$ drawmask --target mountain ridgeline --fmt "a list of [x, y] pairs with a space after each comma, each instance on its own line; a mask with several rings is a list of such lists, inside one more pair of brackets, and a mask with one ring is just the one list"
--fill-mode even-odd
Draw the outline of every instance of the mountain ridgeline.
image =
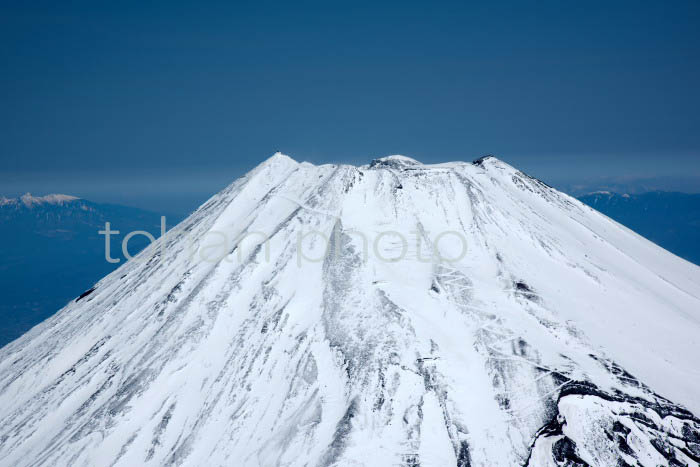
[[84, 466], [182, 465], [293, 466], [624, 466], [697, 465], [700, 460], [700, 375], [696, 369], [700, 346], [700, 270], [582, 203], [490, 156], [476, 161], [427, 165], [403, 156], [381, 157], [364, 166], [308, 164], [277, 154], [217, 194], [137, 257], [97, 282], [94, 288], [0, 351], [0, 466], [59, 465]]

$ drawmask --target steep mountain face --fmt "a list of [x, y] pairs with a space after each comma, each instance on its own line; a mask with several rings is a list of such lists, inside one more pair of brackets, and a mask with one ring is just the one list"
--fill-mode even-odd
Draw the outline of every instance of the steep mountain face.
[[[97, 234], [110, 221], [112, 229], [121, 231], [110, 238], [111, 257], [124, 263], [125, 259], [121, 251], [121, 243], [127, 233], [136, 230], [147, 231], [156, 238], [160, 235], [160, 214], [123, 206], [97, 203], [71, 196], [58, 194], [39, 196], [26, 194], [18, 198], [0, 198], [0, 269], [3, 296], [0, 302], [0, 346], [7, 344], [60, 309], [77, 294], [114, 270], [119, 265], [105, 260], [105, 236]], [[149, 242], [145, 236], [133, 236], [128, 243], [129, 252], [133, 255], [142, 250]], [[169, 226], [179, 220], [167, 216]]]
[[0, 351], [0, 465], [461, 466], [699, 465], [700, 450], [700, 369], [700, 268], [678, 258], [581, 203], [491, 157], [468, 163], [425, 165], [400, 155], [379, 159], [363, 167], [301, 164], [279, 153], [212, 198], [160, 240], [30, 332]]
[[651, 192], [640, 194], [621, 194], [604, 191], [587, 194], [579, 197], [578, 199], [677, 255], [696, 264], [700, 264], [700, 194], [692, 194], [669, 192]]

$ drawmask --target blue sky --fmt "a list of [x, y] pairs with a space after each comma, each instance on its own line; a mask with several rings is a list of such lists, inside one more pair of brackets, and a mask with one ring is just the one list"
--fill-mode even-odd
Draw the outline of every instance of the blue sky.
[[277, 150], [308, 161], [364, 163], [380, 155], [403, 153], [423, 161], [470, 160], [489, 152], [553, 184], [565, 185], [614, 178], [665, 179], [666, 188], [700, 192], [700, 2], [410, 2], [149, 2], [2, 2], [0, 22], [0, 193], [63, 191], [97, 199], [153, 207], [189, 208]]

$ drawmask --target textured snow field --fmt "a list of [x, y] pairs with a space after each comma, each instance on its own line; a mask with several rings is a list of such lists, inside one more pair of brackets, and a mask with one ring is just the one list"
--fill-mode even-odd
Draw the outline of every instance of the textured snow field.
[[496, 159], [429, 165], [395, 155], [361, 167], [299, 163], [278, 153], [214, 197], [133, 260], [99, 282], [94, 290], [0, 351], [0, 466], [51, 465], [338, 466], [697, 465], [700, 457], [700, 376], [700, 270], [593, 210]]

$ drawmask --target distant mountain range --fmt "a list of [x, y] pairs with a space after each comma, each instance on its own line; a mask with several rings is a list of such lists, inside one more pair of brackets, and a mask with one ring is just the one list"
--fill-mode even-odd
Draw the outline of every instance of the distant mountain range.
[[[138, 230], [150, 232], [156, 239], [160, 234], [160, 214], [124, 206], [96, 203], [68, 195], [54, 194], [38, 197], [27, 194], [18, 198], [0, 197], [0, 279], [3, 298], [0, 302], [0, 346], [14, 339], [51, 315], [102, 277], [124, 263], [121, 244], [126, 233]], [[113, 235], [110, 242], [112, 259], [120, 259], [120, 263], [110, 263], [105, 260], [105, 236], [97, 233], [105, 228], [105, 222], [110, 222], [112, 230], [120, 230], [120, 235]], [[128, 241], [129, 253], [135, 255], [150, 242], [145, 236], [137, 235]], [[168, 228], [180, 221], [179, 216], [166, 216]]]
[[671, 192], [651, 192], [640, 194], [623, 194], [601, 191], [577, 197], [579, 200], [599, 211], [684, 259], [700, 265], [700, 194], [690, 194]]
[[634, 176], [623, 177], [617, 176], [576, 179], [576, 181], [558, 181], [550, 180], [551, 184], [556, 188], [570, 195], [577, 197], [599, 192], [608, 192], [622, 194], [635, 194], [639, 195], [651, 192], [665, 192], [700, 193], [700, 175], [690, 174], [679, 176], [660, 175], [644, 177]]

